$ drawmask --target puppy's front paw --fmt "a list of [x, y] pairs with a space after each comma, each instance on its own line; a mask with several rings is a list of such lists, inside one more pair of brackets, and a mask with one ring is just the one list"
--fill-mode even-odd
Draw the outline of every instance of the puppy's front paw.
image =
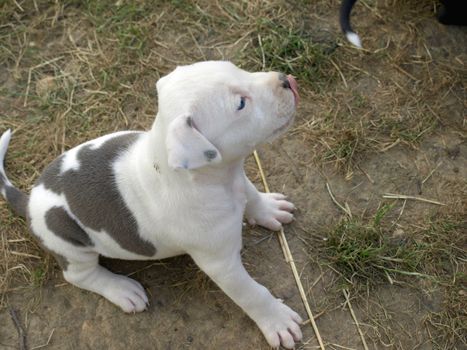
[[125, 313], [132, 313], [144, 311], [147, 307], [148, 303], [148, 299], [144, 289], [139, 282], [136, 281], [125, 276], [115, 275], [115, 277], [106, 288], [105, 292], [103, 294], [106, 298], [121, 308]]
[[293, 214], [291, 213], [295, 208], [291, 202], [287, 201], [285, 196], [283, 194], [275, 193], [260, 193], [260, 199], [255, 203], [248, 203], [246, 210], [246, 217], [249, 223], [252, 225], [258, 224], [271, 230], [276, 231], [280, 230], [282, 226], [282, 223], [290, 223], [293, 219]]
[[300, 341], [302, 338], [302, 333], [300, 327], [302, 320], [300, 316], [286, 305], [277, 300], [271, 308], [257, 323], [264, 335], [267, 341], [272, 348], [277, 348], [281, 345], [286, 348], [290, 349], [294, 347], [296, 342]]

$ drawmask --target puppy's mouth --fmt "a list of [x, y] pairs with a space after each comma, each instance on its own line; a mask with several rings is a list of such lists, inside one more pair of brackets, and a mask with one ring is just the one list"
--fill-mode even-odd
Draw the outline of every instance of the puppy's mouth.
[[291, 125], [294, 120], [294, 115], [290, 116], [287, 121], [281, 126], [275, 129], [274, 130], [269, 138], [270, 139], [274, 138], [278, 135], [285, 131]]

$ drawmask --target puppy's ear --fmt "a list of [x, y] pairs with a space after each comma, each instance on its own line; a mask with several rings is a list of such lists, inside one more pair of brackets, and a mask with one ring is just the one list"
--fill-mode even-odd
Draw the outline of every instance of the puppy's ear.
[[166, 140], [166, 144], [168, 156], [168, 162], [169, 166], [175, 169], [194, 169], [202, 167], [209, 164], [218, 163], [222, 160], [220, 153], [216, 147], [211, 143], [199, 132], [194, 124], [192, 117], [187, 115], [183, 115], [178, 117], [169, 124]]

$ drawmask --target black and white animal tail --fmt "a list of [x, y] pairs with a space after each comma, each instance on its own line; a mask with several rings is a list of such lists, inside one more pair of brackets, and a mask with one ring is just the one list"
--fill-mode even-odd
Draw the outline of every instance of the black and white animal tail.
[[340, 24], [341, 28], [347, 39], [350, 42], [357, 47], [361, 48], [361, 41], [359, 36], [353, 30], [350, 24], [350, 16], [352, 9], [354, 5], [357, 0], [343, 0], [341, 4], [340, 13]]
[[7, 149], [10, 141], [11, 135], [11, 131], [9, 128], [0, 138], [0, 192], [12, 209], [19, 215], [26, 218], [27, 206], [29, 198], [26, 194], [14, 187], [7, 177], [4, 168], [4, 160]]
[[[467, 12], [465, 8], [465, 0], [442, 0], [442, 5], [438, 12], [438, 21], [443, 24], [448, 25], [467, 25]], [[350, 15], [353, 7], [357, 0], [342, 0], [340, 11], [340, 24], [341, 28], [349, 42], [350, 42], [357, 47], [361, 48], [361, 41], [359, 36], [352, 29], [350, 23]]]

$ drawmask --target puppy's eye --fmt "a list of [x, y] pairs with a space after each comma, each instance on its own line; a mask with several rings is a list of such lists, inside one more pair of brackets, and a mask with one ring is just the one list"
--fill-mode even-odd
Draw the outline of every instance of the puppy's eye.
[[241, 110], [245, 107], [246, 103], [246, 101], [245, 97], [242, 96], [240, 102], [239, 107], [238, 105], [237, 110]]

